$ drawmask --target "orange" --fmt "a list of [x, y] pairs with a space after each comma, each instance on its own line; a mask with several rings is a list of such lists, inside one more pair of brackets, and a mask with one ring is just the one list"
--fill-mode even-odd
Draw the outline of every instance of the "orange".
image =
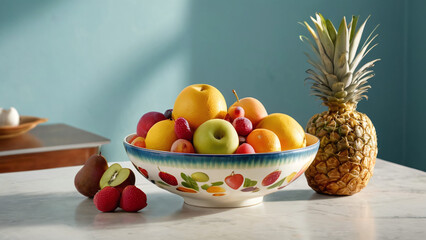
[[227, 113], [227, 107], [225, 99], [221, 92], [213, 86], [206, 84], [195, 84], [187, 87], [182, 90], [177, 97], [175, 101], [172, 114], [174, 119], [181, 117], [185, 118], [188, 122], [192, 130], [194, 130], [200, 126], [203, 123], [210, 119], [217, 118], [224, 119]]
[[297, 121], [290, 116], [282, 113], [273, 113], [264, 118], [258, 123], [257, 128], [261, 128], [268, 129], [274, 132], [278, 137], [280, 141], [281, 145], [281, 151], [294, 149], [301, 148], [306, 146], [306, 140], [305, 131]]
[[166, 119], [168, 120], [163, 120], [156, 123], [150, 128], [148, 132], [145, 140], [146, 148], [150, 149], [166, 151], [170, 151], [172, 145], [174, 141], [178, 139], [175, 133], [174, 126], [174, 121], [172, 120]]
[[277, 135], [273, 132], [267, 129], [266, 129], [259, 128], [254, 130], [248, 135], [246, 140], [248, 144], [250, 144], [254, 149], [256, 153], [261, 153], [272, 152], [281, 151], [281, 146], [280, 141]]

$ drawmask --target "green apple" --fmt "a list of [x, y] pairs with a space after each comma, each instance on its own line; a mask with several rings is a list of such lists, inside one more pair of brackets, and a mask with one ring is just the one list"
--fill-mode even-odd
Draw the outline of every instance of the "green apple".
[[239, 140], [238, 135], [235, 129], [232, 124], [225, 120], [221, 119], [212, 119], [205, 122], [198, 127], [194, 133], [193, 142], [196, 152], [202, 154], [233, 154], [239, 146]]

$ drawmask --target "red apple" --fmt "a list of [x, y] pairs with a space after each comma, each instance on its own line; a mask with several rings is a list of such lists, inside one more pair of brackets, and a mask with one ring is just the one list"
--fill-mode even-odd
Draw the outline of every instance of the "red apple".
[[156, 123], [160, 121], [168, 119], [162, 113], [158, 112], [148, 112], [141, 117], [137, 125], [137, 135], [142, 137], [146, 138], [147, 133], [152, 126]]
[[244, 181], [244, 177], [240, 174], [235, 174], [233, 171], [230, 175], [225, 178], [225, 183], [231, 188], [237, 190], [242, 185]]

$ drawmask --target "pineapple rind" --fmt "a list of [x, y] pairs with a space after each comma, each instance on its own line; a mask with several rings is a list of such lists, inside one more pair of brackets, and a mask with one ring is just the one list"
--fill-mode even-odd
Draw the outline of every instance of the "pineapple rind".
[[366, 186], [373, 173], [377, 151], [377, 138], [374, 126], [368, 117], [364, 114], [356, 111], [356, 105], [363, 98], [367, 98], [366, 93], [371, 86], [366, 82], [374, 76], [371, 68], [379, 59], [372, 60], [359, 67], [360, 62], [377, 44], [370, 46], [377, 36], [373, 34], [377, 27], [373, 30], [358, 50], [364, 28], [368, 18], [356, 29], [358, 17], [353, 17], [348, 25], [344, 16], [337, 31], [330, 20], [326, 19], [320, 14], [316, 14], [316, 18], [311, 18], [315, 25], [316, 31], [306, 22], [304, 23], [314, 40], [316, 46], [307, 37], [301, 36], [301, 40], [309, 44], [314, 54], [314, 58], [306, 53], [309, 63], [315, 68], [305, 71], [310, 75], [306, 80], [312, 81], [312, 94], [322, 99], [325, 105], [329, 107], [328, 111], [313, 116], [309, 121], [307, 127], [307, 132], [317, 136], [320, 140], [320, 146], [316, 157], [305, 173], [309, 186], [317, 192], [333, 195], [351, 195], [357, 193]]
[[375, 162], [377, 154], [377, 138], [374, 126], [368, 116], [355, 110], [353, 106], [348, 106], [346, 110], [341, 108], [340, 111], [326, 111], [320, 114], [314, 115], [309, 121], [307, 127], [307, 132], [320, 138], [320, 147], [316, 157], [305, 173], [309, 186], [317, 192], [332, 195], [352, 195], [362, 190], [367, 184], [373, 174]]

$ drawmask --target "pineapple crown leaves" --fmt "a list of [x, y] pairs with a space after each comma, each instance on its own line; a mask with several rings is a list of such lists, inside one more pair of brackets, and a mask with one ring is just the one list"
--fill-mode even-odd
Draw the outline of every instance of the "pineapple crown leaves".
[[316, 13], [311, 19], [314, 24], [314, 28], [309, 25], [306, 21], [300, 24], [307, 28], [313, 40], [303, 35], [299, 36], [300, 40], [308, 45], [311, 49], [312, 55], [305, 52], [309, 63], [315, 68], [306, 71], [310, 76], [304, 80], [312, 80], [312, 94], [320, 98], [325, 102], [333, 102], [342, 103], [351, 102], [355, 104], [363, 98], [368, 98], [365, 94], [371, 86], [367, 84], [367, 80], [375, 76], [370, 68], [380, 59], [373, 60], [359, 67], [361, 61], [377, 44], [370, 46], [375, 39], [377, 38], [378, 34], [373, 35], [379, 25], [377, 25], [369, 35], [361, 47], [358, 49], [365, 26], [370, 16], [357, 28], [359, 16], [352, 16], [351, 22], [348, 25], [345, 17], [343, 17], [337, 30], [329, 19], [325, 19], [320, 13]]

